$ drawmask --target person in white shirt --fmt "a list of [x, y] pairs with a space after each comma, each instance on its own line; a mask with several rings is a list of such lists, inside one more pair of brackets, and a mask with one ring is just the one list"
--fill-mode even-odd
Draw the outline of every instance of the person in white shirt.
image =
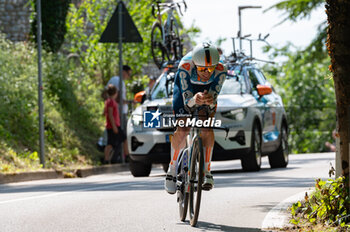
[[[128, 103], [126, 99], [126, 91], [125, 82], [123, 82], [131, 77], [131, 75], [132, 69], [127, 65], [123, 65], [123, 70], [122, 74], [123, 78], [122, 89], [123, 104], [123, 114], [127, 114], [128, 112]], [[119, 76], [113, 76], [108, 82], [106, 86], [106, 89], [109, 84], [113, 84], [117, 89], [118, 92], [119, 90], [119, 80], [120, 80]]]

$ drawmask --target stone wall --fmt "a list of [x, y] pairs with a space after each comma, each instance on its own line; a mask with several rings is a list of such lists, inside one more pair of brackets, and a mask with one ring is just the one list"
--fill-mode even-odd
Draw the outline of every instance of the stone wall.
[[27, 0], [0, 0], [0, 31], [6, 34], [6, 38], [7, 38], [13, 41], [23, 41], [27, 39], [30, 31], [30, 23], [29, 21], [31, 12], [30, 5]]

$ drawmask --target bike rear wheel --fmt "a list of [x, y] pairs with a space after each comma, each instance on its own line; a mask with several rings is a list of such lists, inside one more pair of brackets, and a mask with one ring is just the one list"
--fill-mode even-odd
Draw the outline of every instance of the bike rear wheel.
[[190, 180], [189, 202], [190, 218], [190, 222], [191, 226], [196, 226], [198, 219], [200, 208], [201, 197], [203, 180], [204, 174], [203, 176], [204, 168], [204, 162], [202, 142], [201, 138], [198, 135], [193, 141], [191, 153], [189, 180]]
[[161, 25], [159, 23], [155, 23], [154, 25], [153, 23], [151, 34], [151, 53], [154, 61], [156, 65], [160, 70], [164, 62], [165, 49], [163, 45], [163, 33]]

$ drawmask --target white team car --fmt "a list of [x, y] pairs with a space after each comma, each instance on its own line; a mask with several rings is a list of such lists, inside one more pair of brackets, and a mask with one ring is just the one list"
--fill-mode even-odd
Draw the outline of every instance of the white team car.
[[[288, 163], [288, 126], [285, 112], [281, 98], [274, 90], [260, 70], [251, 64], [235, 64], [228, 68], [228, 74], [218, 98], [218, 105], [215, 120], [221, 120], [221, 127], [230, 128], [228, 133], [222, 130], [215, 130], [215, 142], [212, 161], [240, 159], [244, 171], [256, 171], [260, 170], [262, 156], [268, 155], [271, 168], [286, 167]], [[151, 173], [152, 163], [161, 163], [166, 172], [170, 159], [170, 146], [169, 135], [173, 133], [174, 129], [168, 119], [164, 120], [165, 116], [172, 114], [172, 95], [173, 85], [176, 69], [165, 69], [158, 79], [152, 90], [145, 98], [143, 104], [134, 110], [127, 124], [127, 136], [130, 155], [130, 171], [135, 176], [147, 176]]]

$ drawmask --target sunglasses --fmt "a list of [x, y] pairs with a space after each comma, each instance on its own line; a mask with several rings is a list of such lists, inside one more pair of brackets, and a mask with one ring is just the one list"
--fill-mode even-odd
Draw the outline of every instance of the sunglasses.
[[210, 73], [214, 71], [216, 67], [216, 65], [212, 66], [208, 66], [210, 67], [206, 66], [202, 67], [203, 66], [196, 66], [197, 70], [197, 71], [202, 72], [206, 71], [206, 70]]

